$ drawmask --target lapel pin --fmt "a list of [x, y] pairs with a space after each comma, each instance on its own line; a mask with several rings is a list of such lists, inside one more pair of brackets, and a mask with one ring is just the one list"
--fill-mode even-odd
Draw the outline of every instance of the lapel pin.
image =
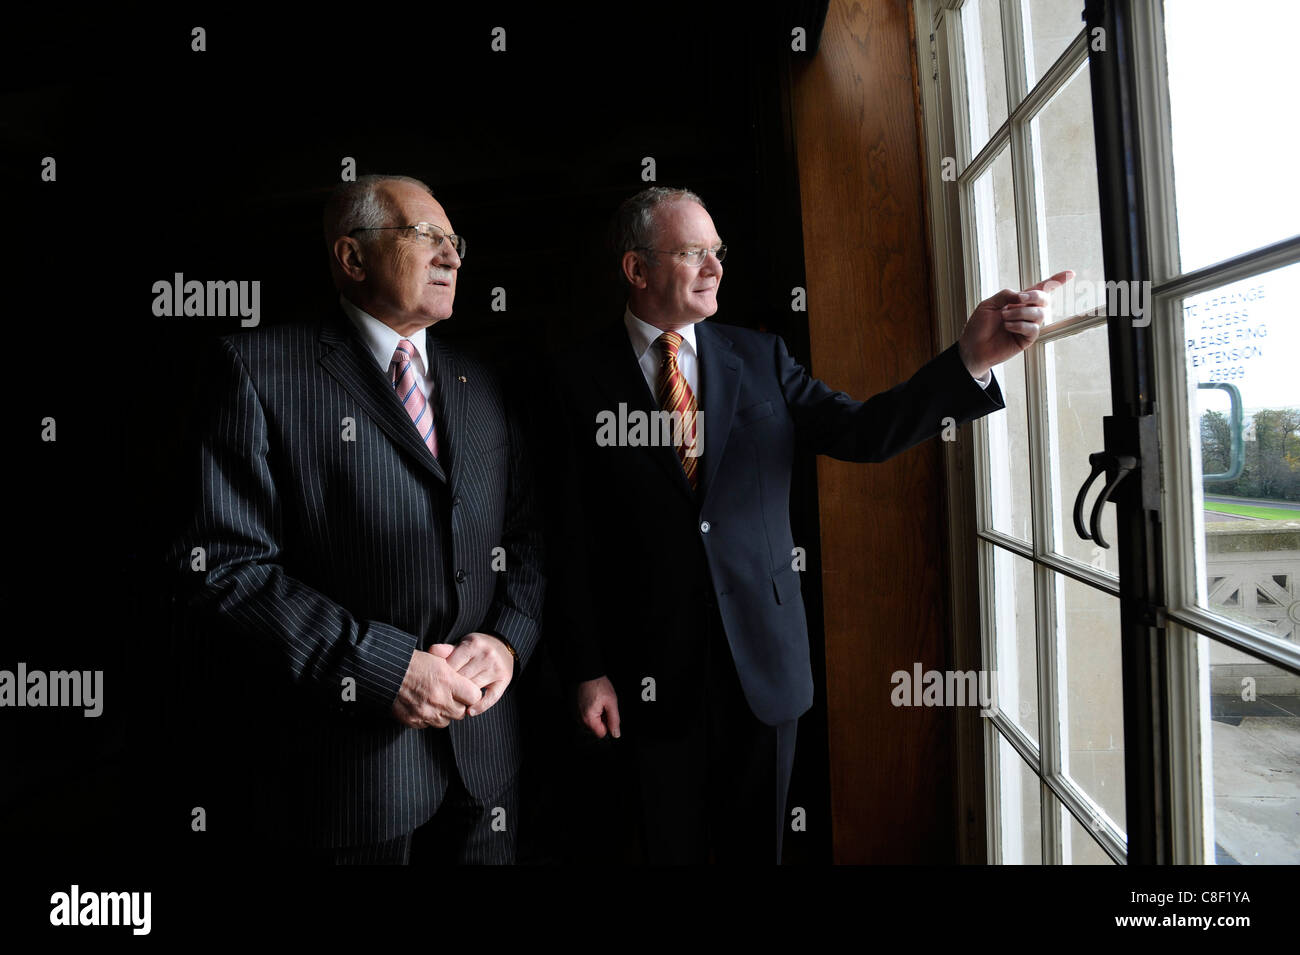
[[458, 380], [463, 383], [467, 382], [467, 377], [463, 375], [459, 375], [461, 376], [458, 376]]

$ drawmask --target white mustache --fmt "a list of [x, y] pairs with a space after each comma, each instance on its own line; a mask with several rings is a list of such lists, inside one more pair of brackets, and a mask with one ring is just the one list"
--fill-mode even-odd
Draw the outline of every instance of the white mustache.
[[430, 267], [428, 282], [440, 281], [444, 281], [449, 283], [453, 280], [454, 270], [444, 267]]

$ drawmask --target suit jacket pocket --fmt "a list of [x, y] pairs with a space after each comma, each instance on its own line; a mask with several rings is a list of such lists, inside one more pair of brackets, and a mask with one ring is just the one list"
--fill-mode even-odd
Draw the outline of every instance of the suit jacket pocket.
[[764, 401], [759, 403], [737, 410], [733, 418], [733, 428], [744, 427], [756, 421], [774, 415], [774, 411], [770, 401]]
[[801, 582], [799, 578], [799, 573], [789, 566], [782, 569], [772, 574], [772, 581], [775, 594], [778, 604], [788, 604], [798, 597], [801, 591]]

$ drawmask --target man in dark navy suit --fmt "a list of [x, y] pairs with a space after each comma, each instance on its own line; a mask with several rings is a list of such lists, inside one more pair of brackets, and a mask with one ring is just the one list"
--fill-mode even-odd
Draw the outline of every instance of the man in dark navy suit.
[[629, 302], [622, 320], [577, 349], [558, 374], [567, 440], [555, 498], [561, 511], [551, 569], [555, 643], [585, 726], [598, 737], [613, 736], [624, 760], [623, 796], [649, 862], [779, 861], [797, 718], [811, 706], [813, 691], [807, 627], [789, 519], [789, 494], [796, 437], [814, 451], [849, 461], [882, 461], [938, 433], [949, 418], [964, 422], [1004, 407], [990, 369], [1033, 343], [1046, 316], [1047, 298], [1040, 285], [1021, 294], [1005, 289], [976, 308], [959, 341], [894, 389], [860, 403], [808, 375], [778, 336], [704, 321], [715, 313], [726, 249], [698, 195], [654, 186], [623, 203], [614, 227]]
[[529, 471], [516, 423], [490, 371], [426, 331], [452, 314], [458, 268], [467, 249], [427, 186], [412, 178], [371, 176], [337, 188], [323, 220], [340, 307], [317, 323], [259, 328], [220, 340], [202, 386], [214, 398], [201, 426], [201, 449], [192, 472], [197, 501], [172, 559], [191, 587], [189, 598], [245, 684], [242, 718], [250, 730], [250, 779], [259, 829], [294, 857], [335, 863], [433, 861], [512, 862], [515, 856], [519, 722], [512, 682], [537, 645], [544, 587]]

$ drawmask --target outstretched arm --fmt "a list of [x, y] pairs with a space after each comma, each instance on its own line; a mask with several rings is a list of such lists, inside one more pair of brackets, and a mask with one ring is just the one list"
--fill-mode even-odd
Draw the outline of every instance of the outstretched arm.
[[1000, 390], [994, 379], [983, 389], [975, 380], [1031, 345], [1050, 314], [1047, 293], [1054, 284], [1066, 281], [1074, 274], [1067, 270], [1019, 294], [1005, 289], [976, 306], [958, 342], [920, 368], [910, 379], [865, 401], [858, 401], [814, 378], [790, 356], [781, 341], [775, 358], [785, 398], [800, 434], [816, 452], [851, 461], [883, 461], [939, 433], [948, 424], [960, 424], [1004, 407]]

